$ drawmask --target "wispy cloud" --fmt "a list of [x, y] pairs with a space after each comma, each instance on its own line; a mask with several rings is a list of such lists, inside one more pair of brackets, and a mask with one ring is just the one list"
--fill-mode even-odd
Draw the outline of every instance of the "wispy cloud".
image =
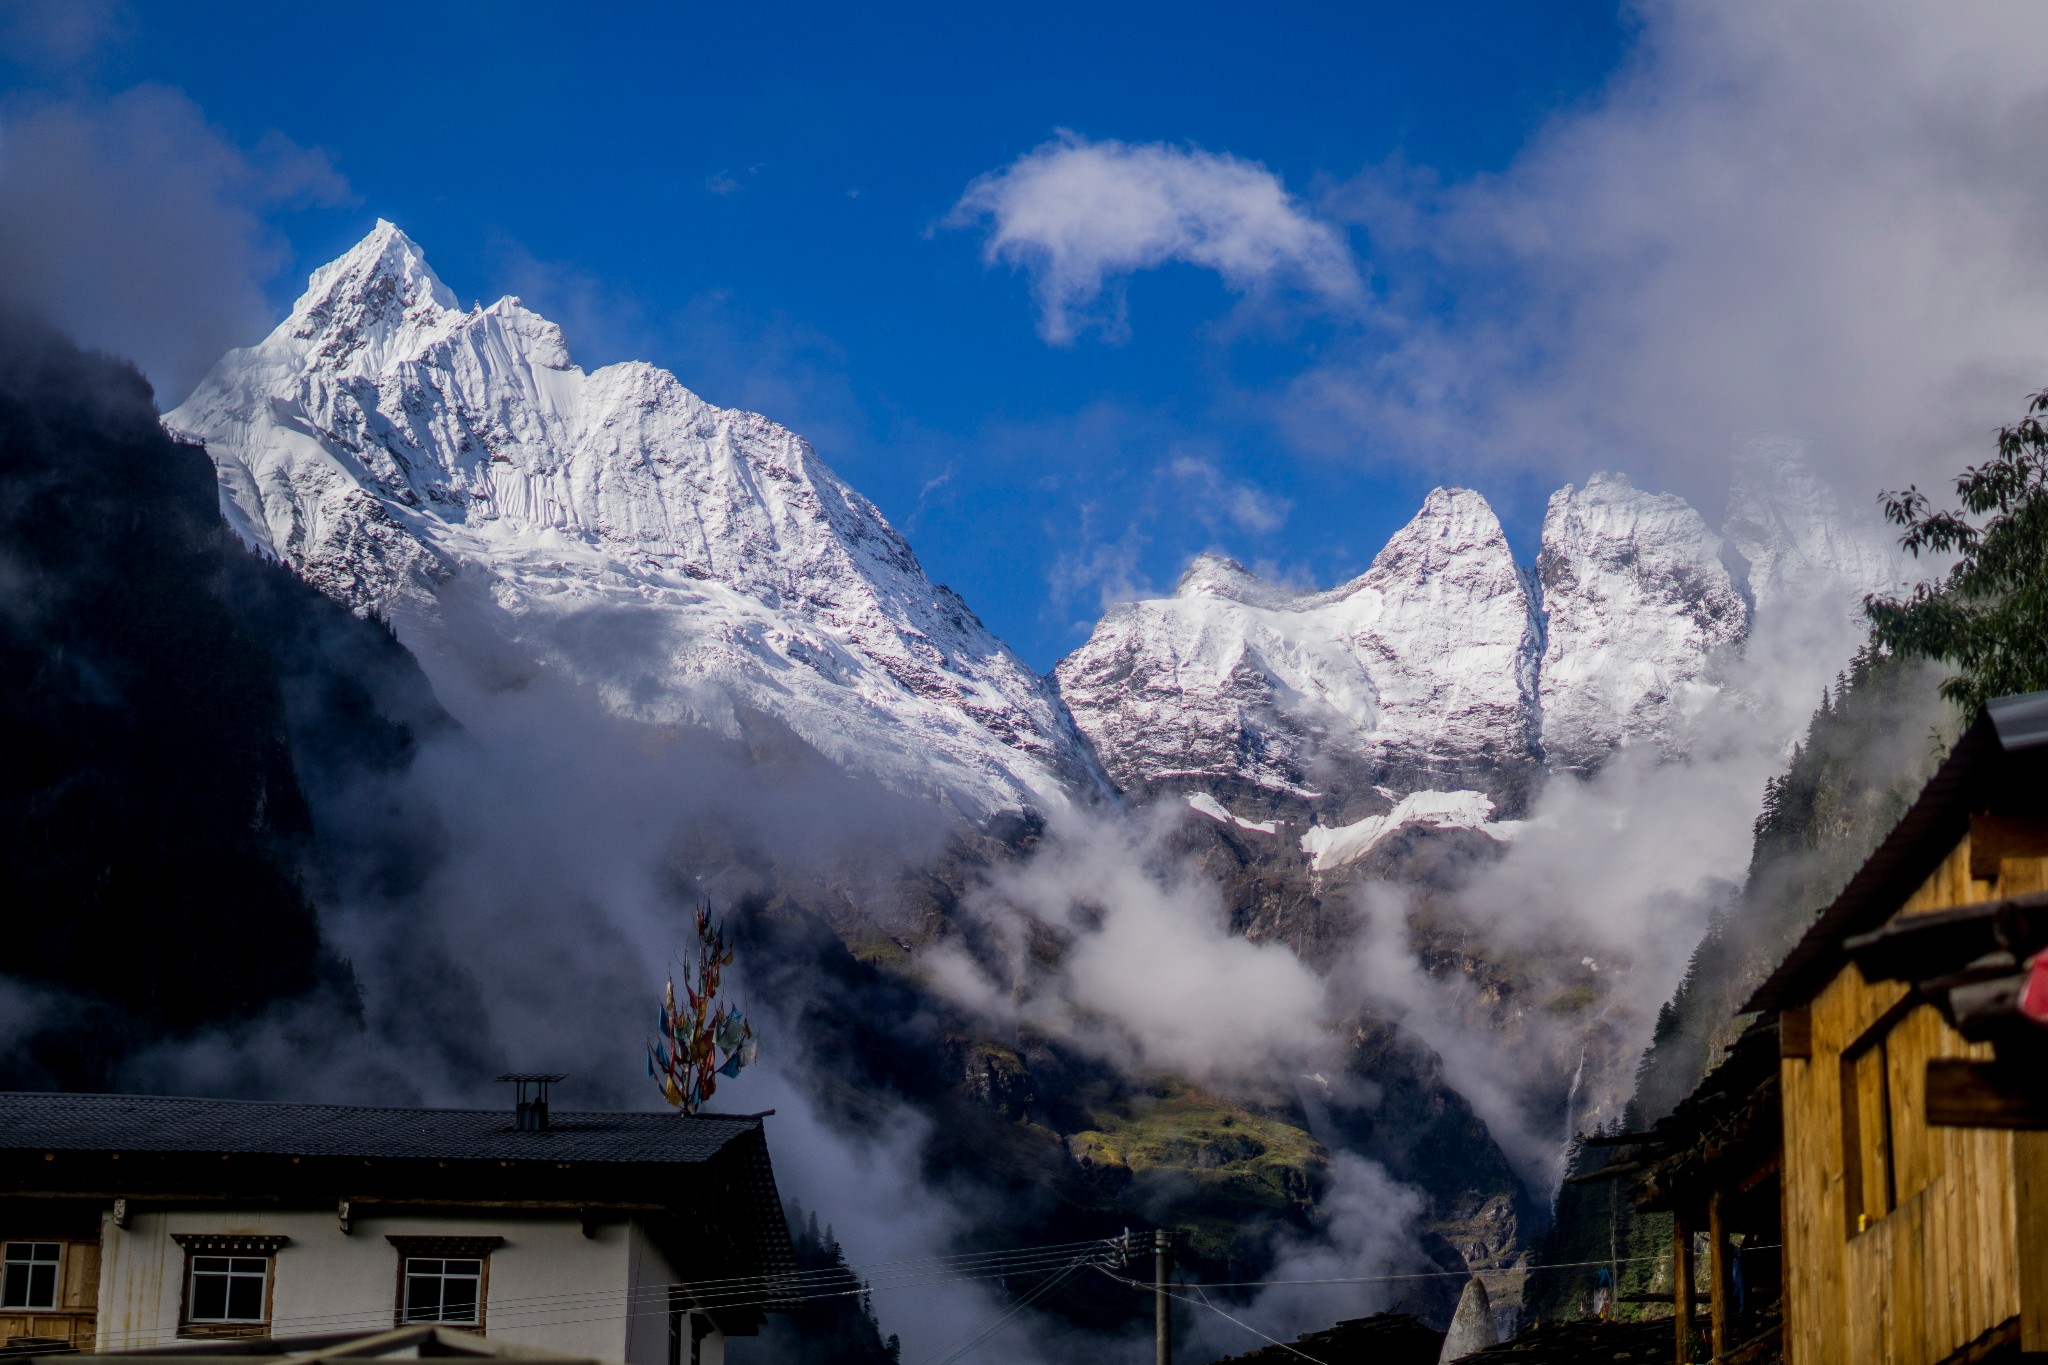
[[1113, 340], [1128, 331], [1122, 281], [1132, 273], [1178, 261], [1215, 271], [1232, 290], [1246, 294], [1293, 285], [1326, 302], [1351, 302], [1363, 294], [1362, 281], [1340, 230], [1312, 216], [1267, 167], [1229, 155], [1167, 145], [1096, 141], [1064, 133], [1005, 167], [972, 182], [947, 220], [952, 227], [988, 223], [984, 257], [1030, 272], [1038, 300], [1040, 332], [1049, 343], [1066, 346], [1093, 328]]
[[0, 5], [0, 40], [10, 60], [49, 72], [71, 72], [90, 63], [129, 34], [133, 26], [133, 12], [120, 0], [8, 0]]
[[1228, 479], [1214, 459], [1184, 453], [1173, 458], [1167, 466], [1167, 472], [1176, 485], [1182, 509], [1207, 525], [1230, 527], [1262, 535], [1277, 531], [1285, 522], [1293, 504], [1287, 499], [1267, 492], [1250, 483]]
[[182, 396], [224, 350], [256, 341], [272, 323], [264, 288], [288, 262], [290, 252], [265, 216], [281, 209], [351, 203], [350, 187], [323, 152], [299, 146], [275, 131], [244, 147], [217, 130], [182, 92], [143, 85], [115, 96], [16, 105], [0, 113], [0, 295], [42, 312], [85, 342], [137, 361], [168, 405]]
[[1600, 97], [1546, 127], [1503, 174], [1447, 184], [1395, 164], [1377, 168], [1332, 194], [1322, 208], [1366, 229], [1388, 329], [1363, 333], [1300, 379], [1274, 409], [1304, 441], [1336, 451], [1372, 450], [1413, 460], [1546, 466], [1571, 477], [1591, 463], [1625, 463], [1663, 485], [1703, 494], [1717, 479], [1731, 432], [1756, 426], [1813, 436], [1864, 497], [1883, 480], [1927, 477], [1982, 449], [1990, 427], [2048, 372], [2041, 319], [2048, 310], [2048, 69], [2034, 58], [2048, 42], [2048, 9], [2020, 0], [1976, 0], [1933, 8], [1908, 0], [1698, 4], [1656, 0], [1635, 8], [1644, 25], [1632, 59]]

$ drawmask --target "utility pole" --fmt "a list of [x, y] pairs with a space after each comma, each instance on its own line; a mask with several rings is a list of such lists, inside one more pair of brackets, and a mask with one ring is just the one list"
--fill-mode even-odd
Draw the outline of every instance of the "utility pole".
[[1173, 1233], [1164, 1229], [1156, 1229], [1154, 1239], [1155, 1263], [1155, 1365], [1171, 1365], [1172, 1345], [1171, 1322], [1171, 1300], [1168, 1290], [1172, 1260]]
[[1610, 1285], [1608, 1317], [1618, 1317], [1617, 1309], [1620, 1301], [1620, 1286], [1618, 1264], [1618, 1213], [1619, 1181], [1609, 1181], [1610, 1227]]

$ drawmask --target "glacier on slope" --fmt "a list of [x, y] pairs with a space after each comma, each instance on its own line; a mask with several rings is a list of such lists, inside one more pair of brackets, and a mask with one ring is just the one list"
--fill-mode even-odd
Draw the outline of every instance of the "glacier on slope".
[[244, 538], [354, 609], [390, 616], [429, 666], [499, 673], [495, 687], [535, 664], [564, 669], [632, 719], [753, 734], [767, 717], [833, 761], [977, 816], [1024, 806], [1044, 810], [1107, 787], [1053, 690], [984, 627], [958, 595], [929, 581], [904, 538], [797, 435], [761, 416], [711, 406], [656, 366], [630, 361], [587, 373], [573, 364], [561, 329], [510, 298], [464, 311], [405, 233], [383, 221], [354, 249], [316, 272], [289, 316], [261, 343], [226, 355], [165, 425], [206, 446], [218, 468], [226, 516]]

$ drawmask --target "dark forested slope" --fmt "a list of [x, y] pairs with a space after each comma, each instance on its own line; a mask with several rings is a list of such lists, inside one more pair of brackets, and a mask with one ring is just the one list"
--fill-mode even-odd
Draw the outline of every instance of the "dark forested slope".
[[206, 1024], [247, 1016], [280, 999], [348, 986], [349, 969], [325, 949], [306, 881], [318, 864], [315, 810], [322, 792], [409, 761], [416, 725], [439, 723], [431, 695], [406, 654], [379, 624], [355, 620], [280, 569], [254, 560], [232, 539], [218, 513], [214, 473], [204, 453], [163, 434], [148, 385], [132, 367], [79, 349], [51, 329], [17, 317], [0, 321], [0, 864], [7, 882], [0, 952], [0, 1085], [101, 1086], [128, 1051]]

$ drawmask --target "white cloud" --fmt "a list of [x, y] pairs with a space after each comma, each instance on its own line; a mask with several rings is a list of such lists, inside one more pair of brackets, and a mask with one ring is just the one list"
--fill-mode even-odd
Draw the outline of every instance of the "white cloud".
[[321, 150], [300, 148], [274, 131], [244, 149], [210, 126], [197, 106], [176, 90], [144, 85], [109, 98], [15, 105], [0, 113], [0, 297], [42, 313], [86, 343], [137, 361], [167, 406], [179, 399], [225, 349], [257, 340], [274, 320], [263, 287], [289, 259], [285, 244], [263, 215], [279, 209], [350, 202], [349, 187]]
[[[1163, 803], [1140, 815], [1060, 819], [1029, 862], [997, 871], [963, 906], [988, 934], [980, 960], [953, 941], [927, 952], [921, 961], [936, 987], [954, 1002], [1007, 1026], [1023, 1024], [1138, 1072], [1165, 1071], [1202, 1082], [1267, 1087], [1307, 1065], [1331, 1065], [1324, 984], [1288, 947], [1254, 942], [1234, 932], [1217, 887], [1198, 867], [1167, 852], [1167, 841], [1182, 812], [1177, 803]], [[1056, 971], [1037, 961], [1034, 934], [1050, 934], [1064, 944]]]
[[1225, 476], [1215, 460], [1195, 455], [1182, 454], [1172, 459], [1167, 468], [1175, 484], [1180, 510], [1212, 526], [1225, 523], [1251, 533], [1268, 534], [1281, 528], [1293, 506], [1290, 500], [1266, 492], [1249, 483], [1234, 481]]
[[1646, 0], [1634, 55], [1600, 97], [1550, 123], [1504, 173], [1442, 187], [1432, 177], [1381, 167], [1340, 190], [1324, 207], [1368, 229], [1388, 327], [1303, 378], [1278, 409], [1306, 440], [1338, 452], [1369, 447], [1431, 464], [1488, 458], [1575, 474], [1588, 463], [1623, 463], [1694, 496], [1717, 494], [1730, 432], [1757, 427], [1805, 433], [1831, 454], [1837, 479], [1861, 499], [1889, 480], [1936, 477], [1986, 453], [1989, 433], [2048, 373], [2048, 65], [2048, 9], [2025, 0], [1973, 0], [1931, 7], [1914, 0], [1836, 0], [1788, 5], [1769, 0]]
[[0, 39], [10, 60], [49, 72], [65, 72], [89, 63], [111, 44], [127, 36], [134, 23], [129, 6], [117, 0], [8, 0], [0, 6]]
[[990, 222], [984, 256], [1031, 272], [1040, 308], [1040, 332], [1048, 342], [1065, 345], [1093, 327], [1114, 338], [1126, 331], [1122, 277], [1177, 261], [1216, 271], [1231, 289], [1248, 294], [1289, 283], [1331, 302], [1352, 302], [1363, 290], [1341, 231], [1311, 216], [1271, 171], [1256, 163], [1196, 149], [1086, 139], [1068, 132], [970, 184], [948, 220], [951, 226]]

